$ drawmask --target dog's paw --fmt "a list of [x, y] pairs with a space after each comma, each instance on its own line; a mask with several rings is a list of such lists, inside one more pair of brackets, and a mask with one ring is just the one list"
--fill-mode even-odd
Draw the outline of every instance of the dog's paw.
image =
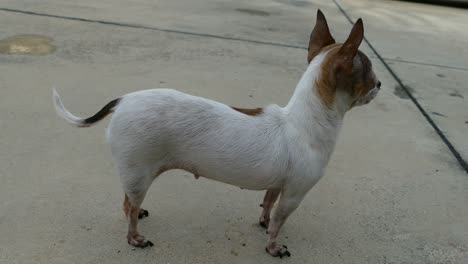
[[291, 253], [290, 253], [285, 245], [280, 246], [266, 247], [265, 249], [267, 253], [274, 257], [278, 257], [281, 258], [284, 256], [290, 257], [291, 255]]
[[144, 236], [136, 235], [138, 236], [128, 237], [127, 236], [128, 242], [128, 244], [132, 245], [132, 246], [140, 248], [144, 248], [148, 246], [152, 247], [154, 245], [151, 241], [147, 240], [146, 240]]
[[144, 209], [140, 209], [138, 216], [139, 219], [141, 219], [149, 216], [149, 212], [148, 211]]

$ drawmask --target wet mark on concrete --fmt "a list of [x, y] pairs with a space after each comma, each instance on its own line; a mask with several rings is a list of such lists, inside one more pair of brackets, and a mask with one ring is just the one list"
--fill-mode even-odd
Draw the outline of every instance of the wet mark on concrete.
[[448, 95], [451, 95], [449, 96], [463, 98], [464, 100], [464, 96], [463, 95], [459, 93], [460, 92], [456, 90]]
[[0, 40], [0, 54], [10, 54], [33, 55], [44, 55], [52, 53], [57, 48], [50, 43], [54, 40], [46, 36], [37, 35], [29, 34], [24, 34], [22, 35], [17, 35], [13, 36]]
[[468, 121], [465, 121], [465, 124], [468, 124]]
[[236, 11], [244, 13], [251, 15], [262, 16], [269, 16], [270, 14], [270, 13], [260, 10], [254, 9], [238, 8]]
[[[400, 85], [396, 85], [394, 89], [394, 94], [399, 97], [403, 99], [409, 99], [409, 97], [407, 93]], [[406, 85], [406, 89], [411, 93], [415, 92], [414, 91], [411, 87], [407, 86]]]
[[436, 112], [430, 112], [433, 114], [438, 116], [447, 117], [446, 115]]
[[435, 75], [439, 77], [441, 78], [443, 78], [447, 77], [443, 74], [438, 73], [438, 74]]

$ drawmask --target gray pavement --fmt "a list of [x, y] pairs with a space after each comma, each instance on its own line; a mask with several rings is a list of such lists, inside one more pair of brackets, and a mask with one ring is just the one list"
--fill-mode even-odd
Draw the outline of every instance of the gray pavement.
[[[412, 102], [399, 91], [395, 80], [367, 46], [361, 47], [372, 59], [383, 86], [382, 92], [370, 105], [353, 110], [348, 115], [338, 144], [326, 175], [309, 194], [283, 228], [280, 238], [291, 250], [291, 259], [275, 259], [263, 252], [267, 236], [257, 224], [262, 193], [243, 190], [202, 178], [197, 180], [183, 171], [172, 171], [160, 177], [152, 186], [143, 206], [150, 211], [150, 217], [141, 222], [141, 231], [156, 245], [152, 248], [134, 250], [125, 242], [126, 222], [121, 209], [123, 196], [104, 136], [106, 121], [87, 129], [72, 128], [56, 117], [51, 104], [51, 87], [55, 85], [72, 112], [83, 115], [92, 114], [108, 101], [130, 91], [158, 87], [169, 87], [241, 107], [255, 107], [271, 103], [285, 104], [306, 66], [305, 47], [319, 7], [325, 13], [336, 39], [343, 40], [352, 27], [333, 1], [256, 0], [252, 1], [162, 1], [84, 0], [79, 2], [51, 0], [3, 0], [0, 5], [0, 39], [23, 34], [34, 34], [50, 38], [53, 46], [49, 55], [0, 55], [0, 202], [0, 263], [373, 263], [468, 263], [468, 177], [447, 147]], [[344, 0], [338, 2], [352, 18], [363, 17], [367, 37], [398, 75], [464, 158], [468, 158], [468, 146], [465, 139], [468, 132], [467, 79], [468, 64], [463, 52], [468, 40], [465, 28], [468, 18], [468, 10], [393, 1]], [[41, 16], [47, 14], [61, 17]]]

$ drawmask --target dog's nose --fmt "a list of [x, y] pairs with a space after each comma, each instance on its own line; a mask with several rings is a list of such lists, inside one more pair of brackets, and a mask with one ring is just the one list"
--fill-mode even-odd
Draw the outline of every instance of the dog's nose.
[[381, 82], [379, 80], [377, 83], [377, 87], [379, 90], [381, 86]]

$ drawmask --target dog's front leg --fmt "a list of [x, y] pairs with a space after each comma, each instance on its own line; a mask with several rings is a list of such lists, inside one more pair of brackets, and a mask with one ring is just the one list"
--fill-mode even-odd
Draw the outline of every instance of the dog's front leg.
[[277, 243], [277, 237], [280, 229], [285, 222], [288, 217], [298, 206], [304, 197], [307, 191], [300, 191], [289, 188], [282, 191], [278, 206], [275, 211], [268, 228], [269, 239], [267, 245], [266, 250], [271, 256], [278, 257], [289, 256], [291, 255], [288, 249], [285, 245], [281, 245]]

